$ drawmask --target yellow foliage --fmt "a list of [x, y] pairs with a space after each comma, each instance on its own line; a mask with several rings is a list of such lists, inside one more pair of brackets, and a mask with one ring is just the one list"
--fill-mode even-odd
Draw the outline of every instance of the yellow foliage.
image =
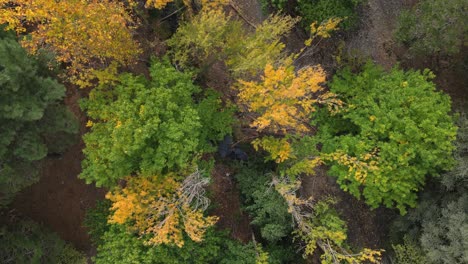
[[[322, 102], [326, 104], [340, 102], [339, 100], [329, 100], [335, 96], [328, 92], [323, 92], [324, 88], [319, 85], [325, 81], [325, 74], [321, 67], [309, 67], [301, 69], [296, 73], [291, 60], [287, 60], [283, 66], [275, 67], [270, 64], [266, 65], [263, 76], [260, 82], [239, 80], [239, 87], [240, 91], [239, 96], [240, 102], [246, 105], [249, 111], [258, 113], [259, 115], [250, 126], [256, 127], [258, 131], [268, 129], [274, 132], [290, 130], [301, 132], [308, 132], [309, 115], [316, 110], [316, 104]], [[320, 99], [319, 92], [329, 96], [326, 100]]]
[[252, 143], [254, 147], [257, 151], [261, 148], [269, 152], [272, 160], [275, 160], [276, 163], [280, 163], [290, 158], [294, 158], [294, 155], [292, 154], [292, 150], [291, 146], [288, 141], [284, 138], [280, 139], [272, 137], [264, 137], [260, 139], [255, 139]]
[[210, 10], [221, 10], [221, 8], [229, 4], [230, 1], [228, 0], [200, 0], [203, 10], [203, 11]]
[[119, 1], [101, 0], [62, 0], [58, 1], [44, 0], [0, 0], [0, 24], [7, 24], [6, 30], [12, 29], [21, 34], [31, 29], [30, 36], [22, 38], [21, 45], [32, 54], [36, 54], [39, 50], [44, 49], [53, 53], [57, 61], [66, 64], [70, 81], [83, 87], [89, 86], [91, 80], [96, 77], [95, 70], [105, 68], [111, 60], [120, 65], [126, 65], [132, 62], [135, 57], [140, 51], [137, 44], [132, 38], [132, 18], [127, 12], [123, 4]]
[[328, 154], [323, 154], [321, 158], [335, 161], [341, 165], [348, 167], [349, 175], [353, 175], [356, 180], [361, 183], [364, 184], [369, 171], [374, 171], [378, 170], [378, 158], [375, 151], [368, 153], [362, 155], [358, 157], [354, 157], [340, 151], [334, 153]]
[[150, 8], [150, 7], [158, 9], [162, 9], [169, 3], [173, 2], [173, 0], [147, 0], [145, 6], [146, 8]]
[[311, 29], [311, 39], [312, 39], [316, 36], [318, 36], [324, 38], [328, 38], [331, 36], [331, 32], [335, 31], [339, 29], [338, 25], [344, 20], [341, 18], [334, 17], [327, 20], [323, 22], [317, 27], [317, 22], [313, 22], [310, 27]]
[[106, 195], [106, 198], [113, 202], [111, 209], [113, 213], [109, 218], [109, 223], [123, 224], [132, 220], [132, 228], [141, 235], [147, 234], [151, 235], [147, 243], [152, 245], [167, 244], [173, 244], [181, 248], [184, 244], [182, 230], [194, 241], [199, 242], [203, 240], [203, 236], [207, 228], [215, 224], [217, 218], [212, 216], [208, 217], [203, 216], [203, 210], [199, 208], [192, 208], [191, 199], [183, 192], [181, 184], [173, 179], [176, 175], [170, 174], [163, 177], [154, 176], [152, 177], [128, 177], [125, 188], [120, 187]]

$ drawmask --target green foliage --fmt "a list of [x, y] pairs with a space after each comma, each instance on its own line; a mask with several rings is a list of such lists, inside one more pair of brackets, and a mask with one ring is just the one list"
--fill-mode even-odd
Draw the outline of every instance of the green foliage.
[[216, 147], [212, 142], [216, 144], [225, 137], [224, 136], [232, 133], [232, 126], [234, 122], [233, 117], [235, 111], [235, 107], [226, 106], [223, 111], [217, 111], [222, 108], [222, 101], [219, 93], [213, 90], [206, 90], [203, 99], [198, 104], [197, 109], [201, 124], [204, 129], [201, 129], [199, 139], [200, 149], [206, 152], [214, 151]]
[[346, 29], [354, 25], [357, 21], [356, 6], [363, 1], [361, 0], [298, 0], [296, 9], [301, 17], [303, 18], [301, 22], [304, 28], [309, 29], [310, 25], [314, 22], [321, 22], [329, 19], [334, 17], [345, 18], [344, 22], [342, 22], [341, 26]]
[[171, 48], [170, 54], [176, 63], [182, 66], [196, 65], [204, 67], [208, 66], [217, 60], [223, 60], [225, 56], [225, 52], [221, 52], [227, 47], [231, 47], [242, 38], [243, 31], [241, 21], [232, 20], [221, 11], [214, 11], [201, 12], [191, 20], [179, 26], [173, 37], [166, 42]]
[[341, 188], [359, 198], [362, 194], [370, 206], [376, 207], [382, 204], [388, 207], [397, 207], [403, 215], [407, 206], [414, 207], [416, 203], [416, 193], [424, 184], [426, 175], [436, 175], [443, 170], [449, 170], [455, 162], [450, 155], [454, 148], [453, 143], [457, 130], [450, 115], [451, 102], [448, 96], [435, 90], [435, 85], [429, 80], [434, 77], [431, 72], [404, 71], [394, 67], [389, 73], [369, 62], [361, 73], [355, 74], [346, 69], [335, 76], [330, 86], [333, 93], [340, 94], [346, 105], [339, 114], [323, 115], [316, 122], [321, 125], [319, 135], [323, 144], [321, 156], [334, 155], [332, 153], [346, 153], [339, 159], [328, 160], [330, 167], [329, 174], [336, 177]]
[[77, 132], [77, 123], [73, 115], [65, 107], [58, 105], [65, 94], [65, 88], [57, 82], [47, 76], [43, 66], [39, 65], [36, 60], [30, 58], [13, 37], [5, 32], [0, 39], [0, 120], [1, 124], [0, 131], [0, 206], [5, 205], [16, 192], [38, 180], [37, 166], [39, 161], [45, 157], [47, 153], [63, 151], [70, 136]]
[[270, 4], [274, 9], [281, 11], [282, 11], [286, 8], [288, 1], [289, 0], [261, 0], [263, 10], [267, 10], [267, 8]]
[[410, 52], [414, 54], [431, 55], [431, 54], [440, 53], [448, 55], [454, 55], [460, 52], [461, 48], [467, 45], [468, 37], [468, 17], [465, 12], [468, 8], [468, 2], [464, 0], [422, 0], [410, 10], [403, 11], [399, 18], [398, 28], [396, 32], [396, 37], [398, 41], [410, 47]]
[[105, 199], [97, 201], [96, 205], [94, 208], [87, 211], [83, 224], [87, 228], [90, 238], [94, 245], [98, 245], [103, 242], [101, 239], [105, 233], [105, 232], [109, 230], [109, 225], [107, 224], [107, 220], [110, 214], [111, 201]]
[[288, 16], [272, 15], [256, 28], [255, 32], [251, 32], [243, 28], [240, 22], [232, 19], [223, 12], [211, 10], [213, 11], [201, 12], [189, 22], [180, 26], [172, 38], [167, 42], [171, 49], [171, 53], [173, 58], [176, 63], [184, 67], [191, 65], [197, 66], [203, 69], [207, 68], [217, 61], [221, 61], [225, 62], [232, 74], [237, 77], [246, 74], [255, 74], [263, 70], [266, 64], [270, 62], [275, 62], [284, 57], [283, 51], [284, 45], [279, 39], [292, 29], [297, 20]]
[[424, 253], [417, 243], [407, 236], [405, 236], [403, 244], [396, 245], [392, 246], [395, 253], [395, 264], [426, 264], [427, 260]]
[[96, 264], [120, 263], [124, 264], [128, 263], [169, 264], [185, 263], [204, 264], [251, 264], [255, 263], [258, 256], [257, 252], [269, 253], [260, 255], [264, 256], [268, 256], [268, 263], [273, 264], [287, 263], [294, 258], [292, 249], [275, 246], [269, 246], [266, 251], [259, 251], [260, 244], [255, 245], [251, 243], [244, 245], [237, 241], [229, 238], [225, 232], [216, 231], [212, 228], [208, 229], [202, 242], [195, 242], [185, 236], [183, 247], [163, 245], [153, 246], [148, 246], [144, 244], [146, 237], [139, 238], [136, 234], [128, 232], [126, 226], [107, 223], [107, 218], [109, 214], [109, 204], [105, 201], [96, 204], [98, 205], [87, 212], [85, 220], [85, 225], [89, 231], [92, 241], [97, 247], [97, 254], [94, 260]]
[[236, 174], [236, 178], [239, 184], [240, 191], [245, 199], [244, 203], [247, 205], [245, 209], [253, 219], [251, 223], [260, 228], [261, 237], [269, 242], [274, 243], [289, 235], [292, 231], [293, 221], [287, 210], [287, 206], [282, 196], [276, 191], [274, 187], [270, 186], [271, 180], [271, 176], [257, 166], [251, 166], [247, 167], [241, 167], [241, 170]]
[[145, 246], [142, 240], [133, 234], [129, 234], [124, 226], [114, 225], [110, 225], [109, 229], [101, 238], [103, 242], [97, 247], [97, 254], [94, 260], [96, 264], [120, 263], [125, 264], [135, 263], [162, 264], [191, 263], [197, 264], [214, 263], [218, 263], [218, 255], [222, 254], [222, 249], [220, 245], [226, 238], [216, 233], [211, 229], [206, 233], [203, 241], [199, 243], [193, 241], [187, 238], [184, 243], [184, 246], [180, 248], [175, 246], [159, 245], [161, 246]]
[[61, 240], [55, 233], [52, 233], [39, 225], [31, 221], [21, 221], [15, 224], [4, 226], [0, 229], [0, 243], [2, 246], [0, 250], [0, 262], [5, 264], [12, 263], [30, 263], [35, 264], [46, 263], [69, 264], [83, 264], [87, 263], [85, 255], [77, 251], [70, 245]]
[[208, 142], [221, 139], [225, 134], [230, 133], [232, 123], [231, 110], [221, 111], [220, 101], [214, 93], [209, 93], [207, 99], [201, 99], [197, 104], [192, 97], [199, 94], [201, 89], [193, 84], [190, 74], [179, 72], [166, 61], [153, 63], [150, 69], [151, 81], [143, 77], [126, 74], [121, 75], [115, 87], [103, 86], [95, 89], [91, 92], [89, 100], [83, 101], [82, 106], [93, 120], [91, 131], [83, 137], [86, 145], [84, 150], [85, 158], [82, 164], [83, 170], [80, 176], [88, 183], [95, 181], [97, 186], [113, 186], [119, 179], [137, 172], [146, 176], [151, 176], [169, 170], [176, 170], [185, 168], [190, 165], [195, 154], [214, 149], [209, 147]]
[[[308, 224], [310, 225], [310, 232], [306, 233], [299, 229], [295, 231], [296, 236], [307, 243], [304, 255], [311, 255], [315, 250], [318, 243], [330, 243], [334, 246], [341, 247], [345, 246], [346, 235], [347, 231], [346, 223], [339, 216], [337, 212], [332, 205], [336, 204], [336, 200], [329, 198], [317, 202], [314, 206], [313, 216]], [[325, 251], [321, 258], [324, 259], [328, 259], [332, 257], [330, 251]]]
[[464, 115], [459, 123], [460, 129], [458, 134], [456, 158], [458, 164], [452, 171], [442, 174], [435, 187], [429, 188], [421, 195], [419, 203], [417, 207], [409, 212], [408, 215], [396, 222], [393, 229], [409, 235], [415, 238], [427, 259], [426, 263], [442, 264], [457, 263], [468, 263], [468, 243], [467, 243], [468, 231], [468, 121]]

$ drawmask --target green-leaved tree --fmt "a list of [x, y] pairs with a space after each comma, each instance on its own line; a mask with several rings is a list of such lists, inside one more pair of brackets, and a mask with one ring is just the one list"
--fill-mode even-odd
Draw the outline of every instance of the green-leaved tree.
[[371, 63], [367, 63], [361, 72], [356, 74], [347, 69], [338, 73], [330, 84], [332, 92], [340, 95], [346, 105], [338, 113], [319, 118], [316, 123], [320, 125], [320, 136], [323, 144], [321, 154], [330, 166], [329, 174], [336, 177], [341, 188], [359, 198], [363, 195], [369, 206], [376, 207], [382, 204], [390, 208], [396, 207], [404, 214], [407, 206], [416, 207], [417, 193], [423, 186], [427, 175], [438, 175], [442, 171], [451, 169], [454, 164], [452, 153], [457, 129], [450, 114], [451, 108], [450, 97], [435, 89], [435, 85], [431, 80], [434, 76], [427, 70], [422, 72], [414, 71], [405, 71], [394, 67], [389, 73]]
[[146, 176], [152, 176], [169, 171], [175, 171], [185, 168], [191, 164], [197, 154], [212, 151], [216, 149], [209, 143], [222, 139], [224, 135], [231, 132], [232, 114], [230, 109], [222, 110], [221, 101], [215, 92], [202, 93], [199, 87], [193, 84], [191, 75], [178, 71], [166, 61], [162, 62], [153, 62], [150, 71], [151, 79], [149, 80], [142, 76], [134, 76], [130, 74], [122, 74], [116, 84], [100, 86], [91, 92], [88, 100], [83, 101], [82, 105], [91, 119], [88, 123], [92, 130], [83, 137], [86, 145], [84, 150], [85, 158], [82, 164], [83, 170], [80, 176], [88, 183], [95, 182], [97, 186], [113, 186], [118, 180], [136, 173]]

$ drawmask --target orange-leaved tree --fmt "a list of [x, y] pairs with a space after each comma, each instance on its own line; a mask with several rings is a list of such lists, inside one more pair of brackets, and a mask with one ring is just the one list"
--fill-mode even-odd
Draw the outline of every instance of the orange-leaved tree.
[[141, 235], [149, 235], [149, 239], [145, 242], [152, 245], [167, 244], [173, 244], [181, 248], [184, 244], [183, 235], [183, 230], [193, 241], [198, 242], [202, 241], [207, 228], [215, 224], [217, 217], [213, 216], [205, 217], [203, 213], [207, 208], [209, 204], [209, 200], [205, 197], [204, 187], [208, 184], [209, 179], [201, 175], [200, 171], [196, 170], [181, 182], [175, 180], [181, 176], [172, 173], [162, 176], [145, 177], [141, 176], [133, 177], [128, 177], [125, 188], [119, 187], [105, 196], [114, 203], [110, 209], [114, 211], [109, 218], [109, 223], [124, 224], [129, 221], [133, 222], [130, 229], [137, 232]]
[[66, 66], [69, 80], [83, 87], [89, 86], [91, 80], [95, 78], [96, 70], [104, 68], [109, 65], [111, 61], [120, 65], [126, 65], [132, 62], [140, 51], [138, 45], [132, 38], [132, 30], [135, 26], [135, 22], [122, 3], [118, 1], [102, 0], [62, 0], [58, 1], [42, 0], [0, 0], [0, 24], [7, 24], [6, 30], [14, 30], [19, 34], [31, 33], [21, 39], [21, 45], [34, 55], [42, 49], [53, 54], [58, 62], [62, 63]]

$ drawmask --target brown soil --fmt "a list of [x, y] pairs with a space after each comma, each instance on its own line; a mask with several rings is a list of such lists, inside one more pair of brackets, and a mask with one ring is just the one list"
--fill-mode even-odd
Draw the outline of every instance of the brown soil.
[[82, 225], [86, 210], [95, 205], [96, 200], [103, 199], [105, 190], [96, 188], [94, 185], [87, 185], [84, 181], [77, 178], [81, 170], [81, 161], [83, 157], [82, 151], [84, 144], [81, 137], [86, 130], [85, 126], [86, 118], [81, 112], [77, 103], [80, 96], [80, 92], [75, 88], [69, 88], [66, 97], [65, 102], [80, 121], [80, 141], [58, 158], [46, 158], [43, 163], [39, 182], [27, 188], [17, 195], [10, 208], [14, 214], [30, 218], [35, 221], [44, 225], [59, 234], [61, 238], [72, 243], [77, 249], [88, 252], [92, 249], [89, 238], [85, 229]]
[[250, 220], [247, 214], [242, 211], [240, 207], [240, 194], [235, 182], [232, 178], [234, 171], [230, 168], [223, 164], [216, 164], [212, 174], [212, 178], [213, 182], [210, 186], [211, 198], [214, 207], [211, 213], [219, 217], [217, 224], [217, 227], [222, 230], [229, 230], [232, 237], [246, 243], [252, 239], [252, 231], [250, 227]]

